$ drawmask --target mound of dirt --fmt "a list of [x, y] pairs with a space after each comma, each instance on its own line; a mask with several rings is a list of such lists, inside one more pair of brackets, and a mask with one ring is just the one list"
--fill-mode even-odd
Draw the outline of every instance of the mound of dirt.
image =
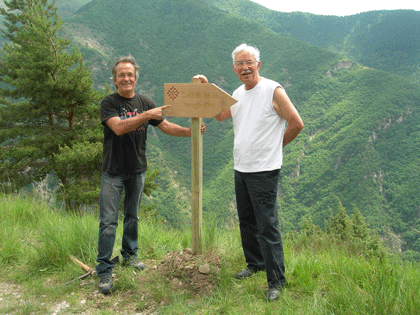
[[220, 266], [221, 260], [220, 256], [215, 255], [211, 252], [204, 255], [193, 255], [191, 249], [186, 248], [182, 251], [176, 251], [166, 255], [162, 262], [158, 265], [153, 267], [153, 274], [166, 280], [173, 290], [181, 290], [188, 294], [203, 296], [205, 296], [211, 293], [213, 286], [217, 281], [220, 270]]

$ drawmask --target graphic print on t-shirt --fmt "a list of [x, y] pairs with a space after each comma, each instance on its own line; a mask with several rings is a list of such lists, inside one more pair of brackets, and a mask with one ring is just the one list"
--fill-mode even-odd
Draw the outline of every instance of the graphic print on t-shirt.
[[[119, 116], [121, 120], [122, 120], [136, 116], [137, 114], [138, 109], [136, 108], [133, 112], [129, 112], [124, 108], [123, 108], [121, 113], [120, 111]], [[142, 125], [139, 126], [139, 127], [135, 129], [135, 131], [144, 130], [145, 130], [145, 127]]]

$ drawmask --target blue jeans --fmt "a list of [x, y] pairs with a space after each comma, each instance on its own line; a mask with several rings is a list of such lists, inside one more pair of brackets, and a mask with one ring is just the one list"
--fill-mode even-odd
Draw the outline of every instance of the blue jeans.
[[284, 255], [281, 234], [279, 228], [277, 197], [277, 192], [280, 169], [272, 171], [249, 173], [243, 173], [235, 170], [235, 189], [240, 230], [244, 255], [249, 269], [258, 270], [266, 270], [268, 284], [269, 288], [279, 288], [286, 283]]
[[123, 189], [125, 190], [123, 231], [122, 246], [121, 253], [124, 261], [133, 258], [137, 258], [138, 242], [138, 212], [140, 205], [144, 187], [145, 176], [146, 172], [124, 175], [113, 175], [103, 172], [101, 185], [99, 205], [100, 209], [100, 219], [98, 245], [98, 251], [96, 271], [99, 277], [111, 274], [115, 264], [111, 261], [111, 257], [116, 237], [116, 231], [118, 224], [119, 206]]

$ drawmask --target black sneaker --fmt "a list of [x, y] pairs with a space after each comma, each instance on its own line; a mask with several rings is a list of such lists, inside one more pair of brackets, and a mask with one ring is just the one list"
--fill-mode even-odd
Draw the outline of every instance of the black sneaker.
[[132, 258], [126, 261], [123, 261], [122, 265], [125, 266], [130, 266], [137, 270], [144, 270], [145, 268], [145, 264], [140, 261], [136, 258]]
[[238, 279], [242, 279], [250, 277], [254, 274], [261, 270], [257, 269], [253, 269], [247, 268], [237, 273], [235, 277]]
[[269, 288], [267, 295], [267, 297], [266, 297], [269, 302], [277, 300], [280, 296], [282, 292], [281, 293], [281, 289], [273, 288]]
[[112, 273], [111, 275], [107, 275], [100, 278], [99, 287], [100, 292], [104, 294], [108, 294], [113, 288], [113, 284]]

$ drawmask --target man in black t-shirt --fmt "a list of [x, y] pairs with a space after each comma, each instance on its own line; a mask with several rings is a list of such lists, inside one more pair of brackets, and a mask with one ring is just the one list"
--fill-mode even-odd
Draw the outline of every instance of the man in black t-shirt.
[[[102, 178], [100, 197], [100, 219], [97, 262], [96, 271], [100, 279], [99, 288], [102, 293], [107, 294], [113, 289], [112, 270], [115, 266], [111, 258], [115, 241], [120, 200], [123, 190], [125, 190], [123, 233], [121, 254], [123, 258], [123, 266], [128, 265], [142, 271], [146, 266], [137, 258], [138, 240], [138, 211], [142, 197], [147, 166], [145, 153], [146, 149], [147, 129], [149, 124], [172, 136], [191, 137], [191, 128], [187, 128], [168, 122], [163, 115], [163, 110], [169, 106], [156, 107], [152, 101], [145, 97], [134, 92], [134, 87], [137, 81], [139, 68], [133, 56], [120, 57], [115, 63], [112, 69], [112, 78], [117, 88], [117, 93], [105, 97], [101, 103], [100, 114], [101, 122], [104, 127]], [[203, 134], [206, 128], [203, 123], [201, 130]]]

